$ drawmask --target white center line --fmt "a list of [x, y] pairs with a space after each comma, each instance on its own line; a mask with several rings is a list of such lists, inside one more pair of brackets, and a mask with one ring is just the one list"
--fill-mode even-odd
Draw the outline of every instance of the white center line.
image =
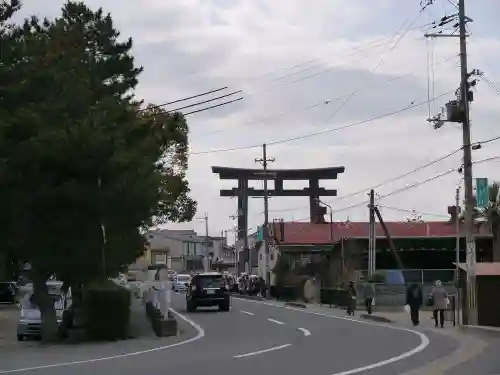
[[312, 333], [308, 330], [304, 328], [298, 328], [298, 330], [300, 330], [304, 335], [305, 336], [310, 336], [311, 334]]
[[243, 354], [234, 356], [233, 358], [242, 358], [257, 355], [265, 353], [282, 349], [286, 348], [291, 346], [291, 344], [286, 344], [278, 346], [277, 346], [266, 349], [248, 353]]
[[283, 325], [286, 323], [270, 318], [268, 318], [268, 321], [278, 324]]
[[240, 311], [240, 312], [247, 315], [253, 316], [256, 314], [247, 311], [241, 310]]

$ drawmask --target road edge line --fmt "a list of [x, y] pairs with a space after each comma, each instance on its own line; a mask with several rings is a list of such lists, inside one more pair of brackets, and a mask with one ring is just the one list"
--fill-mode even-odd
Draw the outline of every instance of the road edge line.
[[135, 356], [161, 351], [191, 343], [205, 337], [205, 330], [199, 325], [174, 309], [170, 308], [169, 310], [178, 317], [186, 322], [190, 325], [197, 331], [197, 335], [182, 341], [159, 347], [133, 352], [126, 353], [112, 356], [94, 358], [76, 361], [65, 362], [46, 365], [35, 366], [17, 369], [5, 370], [0, 370], [0, 374], [6, 374], [24, 372], [33, 371], [43, 369], [69, 366], [99, 362], [118, 359]]
[[360, 324], [365, 324], [390, 329], [409, 332], [420, 337], [421, 343], [413, 349], [399, 355], [368, 365], [332, 374], [330, 375], [350, 375], [382, 367], [410, 357], [423, 351], [430, 344], [430, 340], [424, 333], [414, 330], [402, 327], [394, 326], [367, 321], [362, 321], [350, 318], [337, 316], [333, 315], [309, 310], [301, 309], [263, 301], [259, 301], [244, 299], [240, 299], [236, 297], [236, 299], [252, 303], [259, 303], [270, 306], [280, 308], [301, 312], [302, 313], [338, 319]]

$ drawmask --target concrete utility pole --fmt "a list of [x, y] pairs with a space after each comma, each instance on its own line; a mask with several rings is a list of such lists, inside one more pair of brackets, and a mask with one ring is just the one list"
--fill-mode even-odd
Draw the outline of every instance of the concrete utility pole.
[[460, 269], [459, 265], [460, 259], [460, 240], [461, 236], [460, 225], [460, 214], [459, 216], [460, 210], [460, 186], [457, 186], [456, 190], [455, 203], [455, 217], [456, 239], [456, 261], [455, 280], [455, 284], [457, 292], [457, 296], [455, 305], [455, 309], [458, 322], [460, 325], [460, 292], [459, 283]]
[[[268, 171], [267, 167], [269, 162], [274, 162], [276, 158], [267, 158], [267, 145], [263, 143], [262, 148], [262, 159], [255, 159], [255, 162], [261, 163], [263, 167], [263, 171], [264, 207], [264, 219], [263, 232], [265, 269], [265, 280], [267, 285], [269, 285], [270, 281], [269, 263], [268, 232], [269, 210], [268, 205], [268, 198], [269, 200], [268, 191]], [[250, 265], [251, 268], [251, 262]]]
[[465, 13], [465, 0], [459, 0], [458, 4], [459, 12], [460, 57], [461, 71], [461, 79], [460, 98], [464, 113], [462, 124], [463, 130], [463, 153], [464, 171], [465, 215], [465, 227], [467, 259], [467, 283], [468, 317], [468, 324], [477, 325], [477, 307], [476, 284], [475, 266], [476, 260], [476, 250], [474, 232], [473, 214], [475, 203], [473, 189], [471, 143], [470, 121], [469, 112], [469, 93], [467, 58], [466, 25], [467, 19]]
[[371, 277], [374, 275], [376, 266], [376, 241], [375, 206], [375, 194], [373, 189], [371, 189], [369, 195], [369, 237], [368, 260], [368, 276]]
[[[467, 274], [467, 285], [466, 289], [467, 299], [467, 324], [477, 325], [477, 306], [476, 283], [475, 267], [476, 261], [476, 252], [473, 216], [475, 203], [473, 187], [472, 160], [472, 155], [469, 102], [473, 100], [470, 88], [469, 77], [475, 74], [474, 71], [470, 73], [468, 71], [466, 23], [473, 21], [465, 14], [465, 0], [458, 0], [458, 14], [451, 16], [445, 16], [440, 23], [440, 26], [456, 21], [458, 18], [459, 34], [446, 34], [442, 33], [432, 34], [427, 34], [426, 37], [459, 37], [461, 76], [459, 94], [456, 101], [449, 102], [447, 105], [447, 120], [442, 120], [440, 114], [429, 120], [435, 123], [435, 128], [438, 129], [446, 122], [461, 122], [462, 128], [463, 167], [464, 185], [465, 206], [464, 219], [464, 225], [466, 244]], [[458, 103], [458, 109], [453, 106], [454, 102]]]

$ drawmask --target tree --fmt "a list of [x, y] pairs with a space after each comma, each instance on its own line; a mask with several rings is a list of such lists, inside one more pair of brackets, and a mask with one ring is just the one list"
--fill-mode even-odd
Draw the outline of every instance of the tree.
[[0, 153], [5, 184], [0, 204], [7, 206], [8, 227], [3, 231], [8, 238], [15, 239], [10, 245], [20, 258], [31, 263], [34, 288], [42, 315], [42, 336], [45, 341], [54, 341], [57, 331], [54, 307], [47, 293], [46, 281], [53, 273], [76, 289], [90, 281], [115, 275], [121, 267], [134, 261], [144, 250], [145, 240], [140, 231], [157, 222], [191, 220], [197, 205], [189, 196], [189, 188], [185, 176], [187, 166], [188, 128], [182, 115], [165, 113], [161, 108], [150, 106], [144, 111], [137, 110], [141, 103], [134, 101], [133, 92], [142, 69], [136, 67], [130, 53], [132, 39], [121, 42], [110, 15], [105, 15], [101, 9], [93, 12], [82, 3], [69, 2], [62, 8], [62, 15], [52, 22], [32, 19], [16, 30], [9, 41], [8, 82], [2, 89], [7, 94], [0, 104], [0, 110], [8, 114], [9, 121], [1, 124], [2, 149]]

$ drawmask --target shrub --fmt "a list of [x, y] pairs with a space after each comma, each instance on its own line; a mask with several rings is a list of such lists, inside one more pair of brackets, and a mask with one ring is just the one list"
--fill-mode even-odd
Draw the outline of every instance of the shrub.
[[88, 338], [96, 340], [108, 340], [127, 339], [128, 333], [130, 314], [131, 296], [130, 291], [122, 287], [117, 285], [111, 281], [90, 286], [85, 290], [83, 302], [85, 328]]

